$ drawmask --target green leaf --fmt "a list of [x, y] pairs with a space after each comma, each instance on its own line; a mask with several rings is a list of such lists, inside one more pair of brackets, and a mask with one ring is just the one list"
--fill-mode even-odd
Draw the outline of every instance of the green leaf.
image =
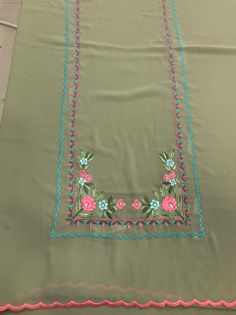
[[111, 220], [112, 218], [112, 211], [108, 210], [106, 210], [106, 214]]
[[149, 209], [146, 213], [146, 217], [150, 217], [152, 214], [152, 209]]
[[94, 199], [96, 199], [96, 189], [93, 187], [95, 186], [91, 187], [90, 191], [91, 189], [91, 194]]
[[81, 159], [82, 158], [86, 156], [86, 152], [80, 149], [79, 150]]
[[85, 194], [86, 192], [88, 194], [90, 190], [90, 187], [86, 184], [82, 187], [84, 187]]
[[86, 170], [88, 167], [88, 165], [81, 165], [81, 168], [82, 170]]
[[104, 212], [102, 211], [96, 211], [96, 213], [99, 217], [104, 218]]
[[161, 197], [164, 197], [165, 193], [163, 188], [161, 186], [160, 191]]
[[144, 206], [142, 209], [142, 213], [146, 213], [149, 208], [150, 208], [149, 205], [148, 206]]
[[175, 153], [174, 149], [173, 149], [169, 151], [169, 155], [170, 159], [173, 159], [175, 154], [174, 151]]
[[103, 198], [103, 193], [98, 193], [96, 196], [96, 200], [99, 201], [101, 201]]
[[85, 157], [87, 160], [90, 154], [90, 152], [85, 152]]
[[141, 201], [142, 205], [147, 205], [147, 204], [144, 198], [141, 198]]
[[108, 199], [108, 204], [113, 204], [115, 200], [116, 199], [112, 196], [111, 195]]
[[154, 195], [158, 201], [160, 198], [160, 194], [158, 192], [154, 191]]
[[173, 190], [173, 186], [170, 185], [168, 189], [169, 194], [171, 194]]
[[89, 215], [89, 214], [85, 212], [81, 212], [80, 216], [81, 215], [83, 217], [88, 217]]
[[167, 159], [165, 157], [163, 153], [162, 152], [159, 156], [162, 162], [166, 163]]
[[80, 195], [80, 199], [82, 199], [85, 195], [85, 191], [82, 189], [79, 190]]
[[170, 158], [169, 157], [168, 153], [164, 152], [163, 155], [166, 161]]
[[79, 215], [79, 214], [83, 212], [83, 210], [81, 209], [77, 211], [76, 212], [74, 216], [75, 217]]
[[116, 207], [113, 205], [109, 205], [108, 207], [112, 212], [116, 211]]
[[86, 159], [87, 157], [88, 161], [90, 161], [94, 159], [94, 154], [90, 152], [87, 152], [86, 155]]
[[162, 210], [157, 210], [159, 211], [155, 211], [153, 216], [156, 217], [160, 216], [162, 214]]

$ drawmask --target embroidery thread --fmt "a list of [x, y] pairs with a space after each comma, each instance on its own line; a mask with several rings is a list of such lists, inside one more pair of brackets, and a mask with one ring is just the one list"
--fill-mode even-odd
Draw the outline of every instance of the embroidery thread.
[[138, 220], [130, 218], [125, 220], [113, 219], [113, 214], [118, 210], [123, 210], [126, 206], [126, 202], [122, 199], [116, 199], [113, 195], [106, 199], [103, 192], [99, 192], [94, 184], [92, 175], [88, 171], [91, 162], [95, 158], [93, 153], [80, 150], [78, 166], [78, 175], [75, 179], [74, 185], [76, 192], [76, 202], [74, 206], [74, 210], [67, 212], [68, 216], [66, 220], [66, 225], [71, 224], [75, 224], [80, 225], [80, 223], [87, 224], [91, 227], [95, 224], [105, 226], [103, 225], [115, 226], [115, 227], [127, 225], [128, 228], [137, 225], [141, 227], [144, 225], [148, 226], [150, 225], [155, 226], [161, 224], [177, 224], [190, 223], [184, 220], [187, 219], [181, 211], [183, 202], [182, 198], [180, 181], [176, 171], [177, 166], [174, 160], [175, 156], [174, 151], [164, 152], [159, 155], [160, 159], [164, 164], [167, 171], [163, 177], [163, 181], [159, 189], [154, 191], [151, 198], [146, 196], [142, 197], [140, 201], [137, 197], [130, 205], [137, 212], [142, 210]]
[[[65, 106], [67, 95], [71, 95], [68, 105], [71, 106], [70, 134], [70, 138], [68, 158], [68, 187], [66, 188], [68, 192], [67, 198], [68, 208], [66, 214], [68, 214], [66, 226], [72, 223], [72, 212], [74, 216], [76, 201], [75, 183], [76, 171], [74, 173], [77, 157], [75, 157], [76, 129], [75, 123], [76, 119], [75, 115], [76, 107], [77, 85], [80, 75], [80, 0], [66, 0], [66, 41], [64, 71], [64, 85], [61, 105], [59, 149], [56, 188], [56, 194], [55, 209], [50, 230], [50, 237], [57, 239], [62, 238], [88, 237], [99, 238], [120, 239], [124, 240], [128, 239], [177, 238], [187, 237], [191, 238], [196, 237], [198, 238], [206, 236], [206, 232], [203, 221], [202, 210], [200, 204], [200, 196], [196, 160], [192, 136], [188, 89], [186, 81], [186, 68], [184, 62], [184, 53], [182, 47], [181, 34], [175, 7], [174, 0], [161, 0], [161, 4], [163, 16], [163, 28], [167, 44], [170, 67], [171, 82], [173, 98], [176, 106], [176, 125], [177, 131], [176, 138], [179, 175], [180, 176], [183, 207], [183, 214], [186, 219], [168, 217], [162, 218], [150, 218], [130, 220], [104, 219], [94, 219], [90, 217], [89, 219], [78, 218], [77, 223], [86, 223], [90, 227], [94, 225], [103, 226], [107, 225], [111, 226], [124, 225], [128, 227], [133, 226], [149, 226], [175, 224], [178, 226], [190, 223], [190, 202], [187, 195], [187, 178], [184, 158], [180, 119], [183, 107], [180, 104], [180, 99], [177, 89], [177, 74], [175, 68], [177, 67], [174, 44], [179, 48], [180, 60], [180, 67], [184, 89], [188, 128], [190, 141], [196, 198], [196, 203], [198, 216], [199, 230], [192, 232], [165, 232], [161, 231], [156, 233], [139, 233], [135, 234], [131, 233], [124, 234], [116, 233], [93, 233], [73, 232], [66, 230], [59, 232], [57, 230], [60, 211], [62, 192], [62, 173], [63, 149], [65, 126], [64, 122], [65, 118]], [[175, 208], [175, 204], [171, 198], [163, 198], [161, 205], [168, 210]], [[117, 200], [115, 204], [118, 210], [125, 208], [125, 202]], [[74, 81], [70, 90], [70, 67], [74, 71], [72, 74]], [[71, 43], [75, 49], [74, 53], [69, 54], [70, 41], [70, 37], [73, 38]], [[156, 196], [151, 200], [153, 209], [158, 206]], [[138, 199], [136, 201], [137, 211], [143, 206]], [[69, 60], [70, 54], [74, 58], [72, 62]], [[71, 18], [73, 15], [73, 25]]]
[[175, 171], [176, 167], [174, 160], [174, 150], [170, 150], [172, 151], [161, 153], [160, 158], [163, 163], [164, 163], [165, 167], [168, 172], [163, 176], [163, 181], [158, 191], [154, 191], [154, 195], [152, 199], [146, 196], [141, 198], [141, 202], [136, 198], [132, 204], [132, 206], [135, 210], [139, 210], [141, 208], [142, 213], [144, 213], [147, 218], [152, 217], [174, 217], [178, 216], [184, 219], [184, 217], [179, 210], [182, 209], [182, 198], [181, 194], [180, 181]]
[[116, 200], [112, 195], [106, 200], [102, 192], [98, 192], [93, 182], [93, 177], [86, 171], [89, 167], [89, 163], [94, 159], [94, 153], [81, 151], [80, 155], [79, 166], [79, 172], [78, 176], [75, 181], [76, 193], [76, 201], [75, 212], [73, 215], [71, 211], [71, 218], [73, 222], [78, 216], [85, 218], [90, 216], [91, 214], [100, 218], [108, 218], [112, 219], [113, 213], [118, 209], [122, 209], [125, 204], [122, 199]]

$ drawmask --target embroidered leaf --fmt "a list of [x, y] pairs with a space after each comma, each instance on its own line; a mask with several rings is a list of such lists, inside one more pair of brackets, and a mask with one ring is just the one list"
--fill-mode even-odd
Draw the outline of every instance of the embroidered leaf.
[[77, 211], [76, 212], [74, 216], [75, 217], [79, 215], [79, 214], [83, 212], [83, 211], [84, 210], [80, 209]]
[[113, 205], [109, 205], [109, 209], [114, 212], [116, 209], [117, 208]]
[[149, 205], [149, 201], [147, 202], [145, 198], [141, 198], [141, 202], [143, 206], [148, 205]]
[[162, 162], [166, 163], [167, 159], [163, 153], [159, 155], [160, 158]]
[[84, 217], [88, 217], [89, 215], [89, 213], [87, 213], [83, 211], [83, 212], [80, 213], [80, 216]]
[[[76, 217], [80, 216], [86, 218], [95, 214], [99, 217], [112, 219], [112, 215], [117, 209], [117, 205], [120, 210], [125, 206], [120, 206], [122, 199], [117, 200], [112, 195], [105, 201], [103, 193], [97, 191], [92, 180], [92, 176], [85, 171], [89, 166], [89, 162], [95, 158], [93, 153], [80, 150], [79, 169], [83, 171], [74, 182], [76, 185], [76, 198], [77, 202], [76, 207], [76, 211], [67, 219], [69, 222], [76, 223], [78, 219], [72, 220]], [[184, 218], [179, 211], [182, 207], [182, 196], [180, 193], [180, 182], [178, 176], [174, 171], [176, 168], [176, 163], [174, 160], [174, 150], [169, 150], [168, 152], [164, 152], [159, 155], [160, 159], [164, 164], [164, 168], [169, 172], [165, 174], [164, 182], [161, 183], [159, 190], [153, 192], [154, 200], [153, 197], [149, 197], [145, 196], [137, 200], [138, 208], [135, 210], [139, 210], [141, 199], [141, 211], [147, 218], [152, 217], [158, 217], [163, 216], [173, 218], [177, 215], [182, 218]], [[94, 212], [87, 212], [82, 209], [81, 200], [86, 196], [90, 196], [98, 207]], [[77, 183], [83, 177], [84, 183], [82, 180], [78, 186]], [[102, 203], [106, 204], [102, 209]], [[100, 201], [101, 205], [98, 205]]]
[[113, 204], [115, 200], [116, 199], [112, 196], [111, 195], [108, 199], [108, 204]]
[[92, 197], [96, 200], [94, 201], [98, 201], [96, 197], [96, 190], [93, 185], [91, 188], [91, 193]]
[[154, 195], [157, 199], [158, 201], [160, 198], [160, 194], [159, 193], [155, 191], [154, 194]]
[[94, 154], [89, 152], [86, 153], [86, 159], [87, 157], [88, 161], [90, 161], [94, 159]]
[[142, 209], [142, 213], [146, 213], [147, 211], [150, 207], [148, 204], [146, 207], [145, 205]]
[[106, 210], [106, 214], [111, 220], [112, 218], [112, 211], [108, 210]]
[[153, 211], [151, 210], [153, 209], [149, 209], [146, 213], [146, 217], [150, 217]]
[[168, 189], [169, 194], [171, 194], [174, 188], [172, 188], [174, 187], [170, 185]]
[[160, 193], [161, 197], [164, 197], [165, 193], [164, 189], [163, 188], [162, 186], [160, 189]]
[[102, 200], [103, 198], [103, 193], [99, 193], [96, 195], [96, 199], [98, 202]]
[[88, 195], [90, 188], [89, 190], [89, 186], [85, 185], [84, 184], [84, 189], [85, 193], [87, 193]]
[[155, 211], [153, 216], [156, 217], [161, 215], [162, 214], [162, 210], [158, 210], [156, 211]]

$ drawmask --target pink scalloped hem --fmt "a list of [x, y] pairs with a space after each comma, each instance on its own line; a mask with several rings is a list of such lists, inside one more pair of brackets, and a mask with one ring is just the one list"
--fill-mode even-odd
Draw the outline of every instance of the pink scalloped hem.
[[227, 302], [223, 300], [216, 301], [216, 302], [209, 300], [200, 301], [196, 299], [186, 302], [180, 299], [174, 302], [172, 302], [165, 300], [161, 302], [148, 301], [148, 302], [143, 304], [136, 302], [138, 301], [127, 302], [120, 300], [114, 302], [106, 300], [99, 302], [90, 301], [90, 300], [84, 302], [78, 303], [80, 302], [71, 301], [67, 303], [61, 303], [56, 301], [50, 304], [45, 304], [41, 302], [34, 304], [28, 304], [26, 303], [19, 306], [14, 306], [10, 304], [5, 304], [7, 305], [0, 306], [0, 311], [2, 312], [8, 310], [18, 312], [26, 309], [31, 310], [42, 309], [65, 308], [71, 308], [94, 307], [99, 307], [103, 306], [114, 307], [135, 308], [144, 309], [151, 307], [159, 308], [166, 307], [176, 307], [180, 306], [189, 307], [193, 306], [204, 307], [208, 307], [208, 306], [217, 308], [220, 307], [231, 308], [236, 307], [236, 300], [231, 302]]

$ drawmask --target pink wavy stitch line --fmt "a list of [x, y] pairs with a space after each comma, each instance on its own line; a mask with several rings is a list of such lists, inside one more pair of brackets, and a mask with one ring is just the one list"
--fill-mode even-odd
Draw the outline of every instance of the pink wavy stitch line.
[[[170, 61], [171, 55], [170, 48], [167, 44], [168, 50], [169, 64], [170, 72], [171, 88], [173, 103], [173, 108], [175, 120], [175, 124], [177, 120], [176, 111], [176, 104], [175, 89], [175, 85], [177, 85], [176, 75], [175, 66], [175, 61]], [[166, 39], [166, 41], [170, 40], [172, 43], [172, 37], [171, 33], [166, 33], [169, 29], [167, 21], [171, 18], [168, 18], [168, 10], [166, 6], [166, 0], [161, 0], [162, 7], [163, 23], [163, 29]], [[182, 198], [184, 201], [183, 190], [183, 183], [181, 171], [181, 163], [180, 154], [179, 149], [180, 151], [180, 146], [178, 142], [178, 129], [176, 125], [176, 144], [178, 160], [178, 171], [180, 179], [181, 185], [181, 192]], [[186, 212], [184, 207], [184, 203], [183, 202], [182, 209], [184, 215], [185, 217]], [[175, 74], [175, 78], [172, 77], [172, 74]]]
[[57, 301], [49, 304], [45, 304], [41, 302], [34, 304], [30, 304], [26, 303], [19, 306], [14, 306], [10, 304], [5, 305], [0, 307], [1, 312], [8, 310], [18, 312], [27, 309], [34, 310], [39, 309], [68, 308], [96, 307], [106, 306], [111, 307], [137, 308], [141, 309], [145, 309], [151, 307], [159, 308], [166, 307], [176, 307], [180, 306], [189, 307], [193, 306], [204, 307], [210, 306], [213, 307], [219, 307], [223, 306], [227, 308], [232, 308], [236, 306], [236, 300], [231, 302], [227, 302], [223, 300], [216, 301], [216, 302], [209, 300], [200, 301], [196, 299], [192, 299], [194, 300], [188, 301], [178, 300], [174, 302], [171, 302], [167, 300], [160, 302], [149, 301], [146, 303], [141, 304], [136, 301], [135, 300], [131, 302], [127, 302], [123, 300], [112, 301], [106, 300], [100, 302], [96, 302], [89, 300], [84, 302], [80, 302], [71, 301], [67, 303], [61, 303]]

